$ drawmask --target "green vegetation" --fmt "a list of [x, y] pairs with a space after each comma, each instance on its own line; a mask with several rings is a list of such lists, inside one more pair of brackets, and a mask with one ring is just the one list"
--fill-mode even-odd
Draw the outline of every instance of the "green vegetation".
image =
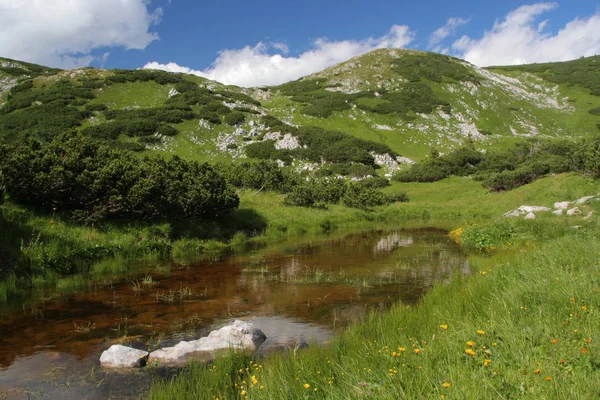
[[0, 71], [12, 76], [17, 77], [21, 77], [25, 76], [33, 78], [39, 76], [49, 76], [57, 74], [61, 71], [60, 69], [50, 68], [42, 66], [35, 64], [23, 62], [5, 58], [0, 58], [0, 61], [4, 61], [0, 66]]
[[493, 67], [489, 69], [497, 68], [507, 71], [520, 71], [534, 73], [547, 80], [554, 83], [563, 84], [574, 85], [589, 89], [590, 94], [596, 96], [600, 96], [600, 56], [591, 56], [593, 57], [581, 58], [573, 61], [535, 64], [501, 67]]
[[72, 217], [81, 221], [93, 222], [108, 218], [149, 219], [217, 218], [238, 207], [239, 199], [220, 176], [208, 165], [185, 161], [175, 157], [167, 161], [156, 157], [148, 157], [140, 160], [127, 152], [110, 148], [83, 136], [64, 134], [45, 145], [35, 141], [3, 149], [0, 173], [7, 192], [15, 201], [45, 210], [53, 209], [71, 213]]
[[[595, 277], [599, 271], [598, 221], [550, 216], [533, 221], [502, 219], [501, 213], [522, 203], [549, 205], [554, 201], [577, 198], [600, 190], [599, 182], [569, 174], [540, 180], [509, 192], [489, 193], [469, 179], [456, 178], [434, 183], [395, 183], [391, 190], [405, 189], [413, 201], [392, 207], [403, 212], [428, 210], [432, 219], [419, 225], [439, 224], [442, 218], [448, 218], [447, 224], [456, 228], [449, 235], [464, 247], [475, 250], [469, 257], [471, 276], [456, 275], [448, 282], [438, 284], [414, 307], [398, 304], [386, 313], [374, 313], [361, 323], [351, 326], [330, 344], [299, 351], [291, 350], [257, 362], [239, 354], [219, 359], [211, 364], [194, 364], [168, 382], [158, 378], [148, 396], [152, 399], [175, 398], [226, 398], [244, 396], [255, 399], [354, 398], [370, 397], [387, 399], [448, 397], [469, 398], [482, 397], [580, 398], [595, 397], [598, 388], [595, 383], [597, 355], [598, 305], [596, 300], [599, 282]], [[598, 202], [589, 207], [598, 212]], [[580, 374], [590, 379], [581, 380]]]
[[411, 82], [419, 82], [425, 79], [433, 82], [440, 83], [445, 79], [451, 82], [459, 82], [466, 81], [478, 84], [481, 82], [481, 78], [455, 58], [439, 54], [431, 53], [425, 54], [406, 54], [392, 61], [392, 70]]
[[502, 151], [490, 151], [484, 154], [476, 150], [472, 143], [442, 156], [434, 150], [428, 159], [415, 165], [409, 169], [396, 174], [393, 179], [403, 182], [431, 182], [440, 180], [453, 175], [460, 176], [472, 175], [483, 183], [489, 190], [509, 190], [531, 182], [549, 173], [559, 173], [571, 171], [579, 171], [599, 176], [597, 162], [600, 136], [577, 142], [532, 140], [518, 143], [513, 149]]

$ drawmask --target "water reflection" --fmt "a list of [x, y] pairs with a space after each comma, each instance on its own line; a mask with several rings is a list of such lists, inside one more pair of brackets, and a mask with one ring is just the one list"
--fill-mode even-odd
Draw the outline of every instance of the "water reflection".
[[[100, 372], [105, 380], [99, 385], [88, 375], [92, 368], [98, 368], [98, 355], [112, 344], [124, 342], [140, 347], [171, 345], [183, 339], [197, 338], [235, 318], [249, 319], [267, 334], [268, 339], [262, 352], [267, 353], [281, 346], [301, 346], [309, 342], [327, 342], [336, 330], [353, 321], [360, 321], [371, 309], [385, 309], [398, 300], [408, 303], [415, 303], [434, 282], [447, 279], [456, 271], [467, 275], [469, 267], [459, 249], [440, 232], [406, 232], [357, 234], [325, 242], [313, 243], [285, 250], [269, 250], [216, 262], [173, 267], [169, 275], [154, 273], [149, 280], [143, 276], [117, 282], [93, 285], [85, 292], [61, 298], [46, 294], [45, 298], [0, 311], [0, 398], [3, 390], [11, 397], [24, 398], [23, 391], [53, 393], [80, 374], [79, 383], [69, 382], [69, 391], [59, 393], [62, 398], [105, 397], [117, 389], [120, 396], [131, 394], [134, 398], [149, 380], [148, 373], [140, 372], [121, 377]], [[30, 371], [26, 380], [21, 379], [24, 371]]]

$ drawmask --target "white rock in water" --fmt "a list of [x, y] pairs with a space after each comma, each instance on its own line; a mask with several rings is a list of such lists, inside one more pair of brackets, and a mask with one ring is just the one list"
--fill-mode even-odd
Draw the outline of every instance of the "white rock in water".
[[559, 209], [557, 210], [556, 210], [552, 212], [554, 215], [558, 215], [559, 216], [563, 215], [564, 211], [564, 209]]
[[525, 216], [526, 221], [527, 220], [531, 220], [536, 219], [536, 215], [534, 213], [531, 212], [529, 213]]
[[578, 205], [582, 205], [586, 203], [590, 200], [596, 196], [585, 196], [575, 201], [575, 204]]
[[226, 326], [218, 330], [211, 332], [208, 336], [195, 341], [185, 342], [184, 340], [175, 346], [161, 349], [155, 351], [150, 354], [148, 362], [152, 364], [175, 366], [182, 365], [193, 359], [205, 360], [206, 361], [213, 359], [217, 352], [232, 349], [252, 351], [256, 351], [266, 339], [265, 334], [253, 325], [244, 321], [236, 320], [233, 325]]
[[565, 201], [561, 202], [555, 202], [554, 204], [554, 208], [556, 209], [563, 210], [567, 209], [570, 205], [571, 203], [568, 201]]
[[552, 210], [551, 209], [547, 207], [539, 206], [528, 206], [524, 205], [520, 207], [519, 206], [518, 210], [523, 213], [547, 212]]
[[570, 209], [567, 211], [567, 215], [571, 216], [580, 215], [582, 213], [580, 209], [577, 207]]
[[148, 357], [148, 352], [121, 345], [113, 345], [107, 350], [103, 352], [100, 358], [100, 362], [103, 367], [110, 368], [135, 368], [144, 366]]

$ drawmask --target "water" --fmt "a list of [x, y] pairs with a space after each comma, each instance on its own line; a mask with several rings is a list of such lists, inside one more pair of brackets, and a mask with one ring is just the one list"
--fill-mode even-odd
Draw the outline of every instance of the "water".
[[447, 280], [455, 272], [469, 274], [469, 267], [458, 247], [441, 232], [435, 231], [356, 233], [342, 238], [276, 249], [266, 249], [247, 255], [183, 266], [172, 265], [167, 273], [163, 267], [133, 278], [109, 280], [88, 285], [88, 289], [68, 296], [38, 295], [21, 304], [4, 307], [0, 313], [0, 398], [52, 398], [71, 399], [137, 398], [157, 374], [170, 374], [163, 370], [141, 370], [125, 373], [108, 372], [101, 369], [98, 361], [100, 354], [112, 344], [121, 343], [144, 349], [173, 345], [179, 341], [195, 339], [236, 319], [250, 320], [265, 332], [268, 338], [259, 351], [266, 354], [286, 346], [302, 346], [308, 343], [327, 343], [339, 329], [354, 321], [359, 321], [371, 310], [386, 310], [393, 302], [415, 303], [434, 282]]

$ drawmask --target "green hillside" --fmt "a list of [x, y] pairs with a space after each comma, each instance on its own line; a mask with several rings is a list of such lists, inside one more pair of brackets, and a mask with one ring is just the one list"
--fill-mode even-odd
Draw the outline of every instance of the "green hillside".
[[[11, 142], [24, 135], [42, 136], [48, 139], [65, 130], [75, 129], [119, 147], [140, 152], [156, 152], [201, 161], [226, 161], [250, 156], [278, 160], [304, 169], [323, 160], [335, 163], [357, 162], [383, 164], [386, 171], [400, 167], [407, 161], [424, 159], [432, 147], [445, 153], [472, 139], [480, 149], [507, 148], [525, 138], [575, 138], [588, 136], [598, 131], [600, 98], [596, 95], [600, 74], [596, 57], [564, 63], [482, 69], [453, 57], [416, 51], [383, 49], [369, 53], [293, 82], [274, 87], [249, 89], [227, 86], [194, 76], [143, 70], [134, 71], [85, 69], [62, 71], [0, 58], [0, 137]], [[347, 152], [361, 153], [358, 158], [348, 157]], [[342, 139], [345, 145], [332, 146]]]

